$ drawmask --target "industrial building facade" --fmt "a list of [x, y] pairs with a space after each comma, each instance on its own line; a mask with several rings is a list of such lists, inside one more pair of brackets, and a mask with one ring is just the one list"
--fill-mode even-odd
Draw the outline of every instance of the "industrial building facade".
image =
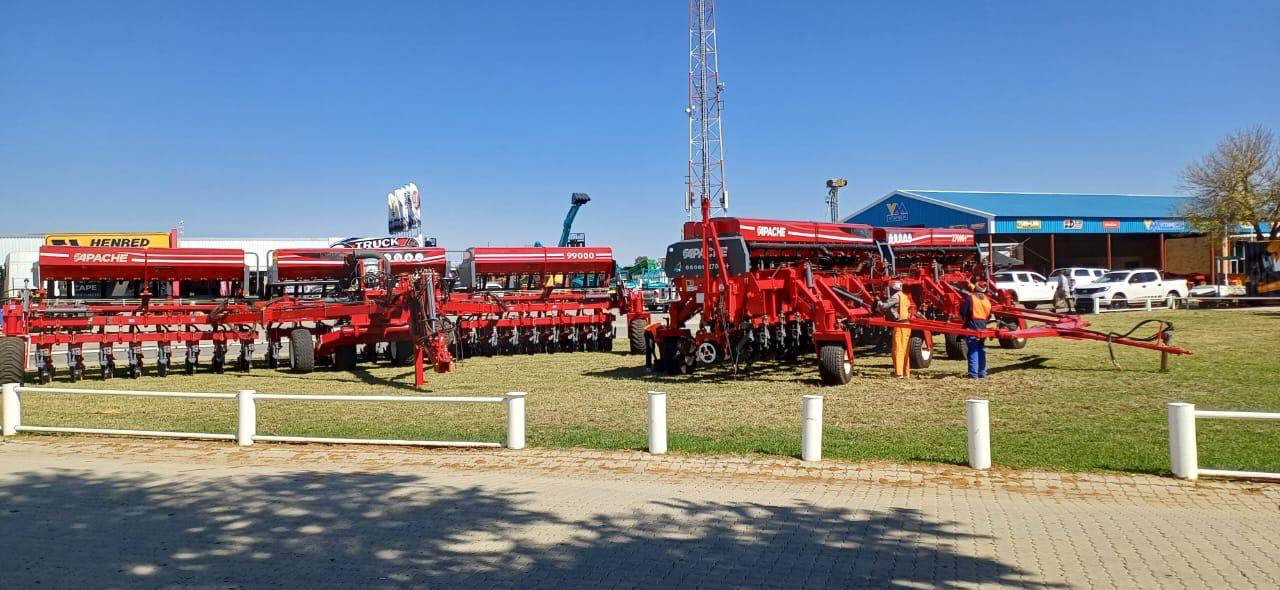
[[969, 228], [977, 234], [979, 243], [1009, 245], [1025, 266], [1047, 272], [1057, 267], [1086, 266], [1113, 269], [1152, 267], [1179, 274], [1213, 273], [1220, 246], [1194, 231], [1178, 211], [1189, 201], [1186, 197], [1153, 195], [977, 192], [963, 191], [895, 190], [848, 217], [847, 222], [889, 227]]

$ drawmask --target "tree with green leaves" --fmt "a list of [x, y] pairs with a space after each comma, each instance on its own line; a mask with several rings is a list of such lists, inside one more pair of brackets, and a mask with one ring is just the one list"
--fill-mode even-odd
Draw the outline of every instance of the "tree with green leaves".
[[1193, 200], [1181, 212], [1195, 228], [1218, 237], [1231, 232], [1241, 225], [1250, 227], [1258, 240], [1274, 240], [1280, 237], [1280, 152], [1271, 131], [1261, 126], [1230, 133], [1211, 153], [1187, 166], [1183, 173], [1183, 181]]

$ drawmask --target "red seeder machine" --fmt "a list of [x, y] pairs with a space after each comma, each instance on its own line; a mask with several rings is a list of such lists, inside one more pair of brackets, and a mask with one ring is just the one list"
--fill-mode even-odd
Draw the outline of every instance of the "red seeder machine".
[[[710, 218], [708, 201], [703, 202], [703, 220], [685, 223], [682, 240], [668, 247], [664, 269], [678, 288], [680, 299], [670, 306], [670, 321], [655, 333], [660, 368], [671, 374], [682, 374], [727, 360], [747, 364], [763, 359], [793, 360], [810, 351], [817, 354], [821, 382], [830, 385], [847, 383], [851, 379], [855, 344], [879, 340], [893, 327], [911, 328], [910, 355], [913, 367], [925, 368], [931, 363], [934, 335], [941, 334], [948, 357], [963, 358], [966, 335], [997, 339], [1003, 348], [1022, 348], [1027, 339], [1052, 336], [1099, 341], [1160, 351], [1166, 355], [1189, 353], [1170, 344], [1172, 325], [1160, 321], [1156, 334], [1146, 339], [1090, 330], [1080, 317], [1026, 309], [1015, 305], [1011, 293], [993, 293], [993, 325], [981, 330], [966, 329], [960, 314], [965, 285], [988, 279], [971, 231], [962, 229], [875, 228], [863, 225], [737, 218]], [[888, 320], [876, 304], [887, 299], [890, 281], [899, 280], [916, 305], [917, 315], [904, 323]]]
[[[266, 340], [266, 364], [273, 368], [285, 361], [296, 372], [311, 372], [319, 363], [350, 371], [360, 362], [386, 357], [398, 365], [416, 364], [416, 383], [423, 384], [426, 364], [441, 372], [450, 370], [456, 356], [610, 350], [615, 336], [613, 308], [647, 320], [639, 294], [614, 287], [615, 267], [609, 248], [473, 248], [465, 252], [462, 266], [453, 277], [443, 248], [277, 250], [271, 253], [268, 274], [253, 294], [244, 250], [194, 249], [89, 248], [48, 246], [41, 248], [36, 289], [5, 304], [4, 333], [0, 345], [0, 382], [24, 380], [28, 341], [34, 349], [37, 380], [46, 384], [55, 375], [54, 346], [65, 346], [68, 377], [75, 382], [85, 377], [85, 345], [92, 346], [102, 378], [111, 378], [117, 370], [117, 351], [122, 348], [129, 377], [144, 375], [144, 348], [153, 349], [155, 373], [170, 374], [177, 356], [187, 374], [195, 373], [205, 344], [211, 347], [210, 369], [221, 374], [228, 366], [245, 372], [252, 367], [256, 342]], [[239, 351], [229, 358], [234, 343]]]

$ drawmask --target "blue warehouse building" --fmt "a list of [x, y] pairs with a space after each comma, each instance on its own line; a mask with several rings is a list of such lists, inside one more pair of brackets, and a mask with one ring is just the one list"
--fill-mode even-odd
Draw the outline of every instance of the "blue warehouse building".
[[1108, 268], [1154, 267], [1177, 273], [1211, 273], [1216, 249], [1207, 237], [1194, 233], [1187, 220], [1179, 216], [1180, 209], [1190, 200], [1186, 197], [1154, 195], [989, 192], [918, 190], [896, 190], [847, 217], [846, 222], [885, 227], [965, 228], [974, 230], [980, 243], [1009, 245], [1025, 266], [1043, 271], [1069, 266], [1094, 266]]

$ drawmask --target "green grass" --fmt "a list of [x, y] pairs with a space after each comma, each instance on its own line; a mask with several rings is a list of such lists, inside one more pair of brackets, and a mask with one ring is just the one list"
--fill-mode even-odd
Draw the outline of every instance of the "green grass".
[[[637, 355], [586, 353], [466, 359], [451, 374], [429, 374], [428, 393], [488, 396], [514, 390], [528, 391], [529, 444], [543, 447], [644, 448], [646, 390], [659, 389], [669, 393], [670, 447], [679, 452], [798, 454], [801, 394], [825, 394], [825, 455], [836, 459], [964, 463], [965, 457], [964, 399], [991, 399], [994, 462], [998, 465], [1073, 470], [1168, 471], [1165, 402], [1184, 399], [1207, 409], [1280, 410], [1280, 368], [1275, 365], [1280, 344], [1280, 311], [1180, 311], [1097, 315], [1090, 319], [1101, 330], [1126, 330], [1140, 319], [1162, 317], [1174, 320], [1178, 344], [1197, 352], [1194, 356], [1172, 358], [1170, 373], [1158, 373], [1159, 353], [1136, 349], [1117, 349], [1123, 371], [1111, 368], [1104, 343], [1050, 339], [1032, 340], [1024, 350], [988, 349], [992, 376], [981, 383], [963, 379], [964, 363], [935, 357], [933, 365], [907, 380], [892, 379], [887, 356], [859, 356], [852, 384], [836, 388], [819, 388], [812, 356], [795, 365], [764, 363], [735, 378], [728, 366], [679, 378], [649, 376]], [[502, 440], [503, 410], [487, 405], [261, 402], [259, 431], [266, 434], [397, 438]], [[24, 423], [229, 432], [234, 428], [234, 404], [230, 402], [25, 394]], [[413, 394], [411, 370], [378, 364], [347, 374], [322, 370], [302, 376], [256, 368], [252, 373], [86, 381], [79, 386], [128, 389], [378, 394]], [[1280, 424], [1256, 422], [1199, 421], [1201, 465], [1280, 472]]]

